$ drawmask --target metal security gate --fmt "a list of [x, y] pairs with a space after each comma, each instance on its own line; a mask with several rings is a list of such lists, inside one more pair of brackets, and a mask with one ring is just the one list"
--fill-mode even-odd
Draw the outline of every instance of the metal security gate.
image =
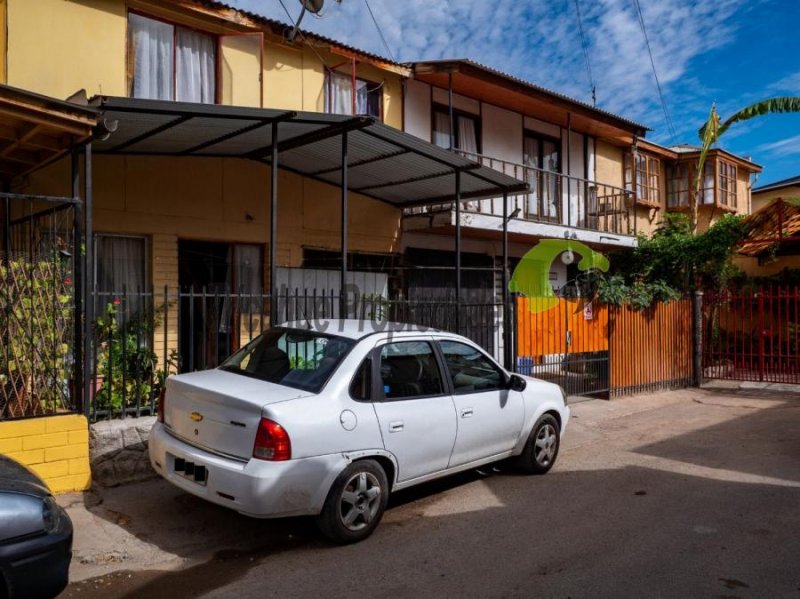
[[80, 204], [72, 198], [58, 198], [0, 193], [0, 420], [75, 411], [80, 408], [80, 372], [81, 358], [80, 327], [74, 326], [80, 318], [80, 296], [76, 297], [76, 289], [81, 285], [80, 234]]
[[730, 292], [708, 292], [703, 297], [703, 374], [705, 378], [779, 383], [800, 384], [800, 287], [770, 287], [758, 289]]
[[517, 298], [516, 314], [517, 324], [517, 372], [552, 381], [563, 387], [568, 395], [607, 397], [609, 393], [609, 316], [608, 307], [587, 299], [541, 298]]

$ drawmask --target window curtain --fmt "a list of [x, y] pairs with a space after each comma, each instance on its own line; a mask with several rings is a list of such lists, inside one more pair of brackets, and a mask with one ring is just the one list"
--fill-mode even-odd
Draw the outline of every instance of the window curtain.
[[[350, 76], [334, 72], [329, 72], [326, 88], [326, 112], [334, 114], [352, 114], [352, 79]], [[357, 94], [357, 101], [359, 99]]]
[[543, 215], [550, 217], [556, 217], [558, 212], [557, 207], [559, 195], [560, 180], [558, 175], [559, 167], [559, 153], [555, 142], [549, 141], [542, 141], [542, 153], [543, 155], [541, 169], [546, 172], [542, 173], [543, 179], [542, 193], [543, 197]]
[[369, 91], [367, 82], [359, 80], [356, 80], [356, 113], [360, 115], [371, 114], [369, 107]]
[[127, 321], [145, 306], [145, 299], [140, 295], [146, 291], [145, 238], [99, 235], [95, 237], [96, 286], [99, 295], [96, 302], [96, 309], [104, 311], [107, 304], [120, 302], [116, 308], [121, 322], [123, 315]]
[[[530, 186], [531, 190], [527, 198], [527, 214], [536, 215], [540, 214], [539, 204], [540, 196], [539, 171], [526, 169], [526, 175], [525, 180]], [[539, 160], [540, 150], [540, 140], [526, 135], [523, 139], [523, 162], [527, 167], [540, 168]]]
[[173, 96], [173, 26], [166, 23], [134, 14], [129, 14], [129, 41], [132, 54], [132, 79], [130, 93], [133, 98], [171, 100]]
[[449, 116], [446, 112], [436, 111], [434, 114], [434, 126], [432, 142], [439, 147], [450, 148], [450, 129]]
[[714, 167], [713, 163], [707, 162], [704, 164], [703, 183], [703, 189], [701, 193], [702, 197], [702, 204], [714, 204]]
[[[260, 296], [263, 292], [263, 269], [261, 248], [257, 245], [235, 245], [234, 266], [237, 288], [235, 292], [240, 292], [249, 296]], [[240, 312], [248, 314], [253, 313], [260, 313], [261, 309], [260, 297], [252, 297], [241, 300], [239, 306]]]
[[475, 120], [468, 117], [458, 116], [457, 118], [458, 136], [458, 149], [469, 153], [478, 154], [478, 149], [477, 138], [476, 133]]
[[200, 103], [215, 103], [216, 53], [216, 40], [211, 36], [183, 28], [177, 28], [176, 69], [176, 100], [180, 101]]

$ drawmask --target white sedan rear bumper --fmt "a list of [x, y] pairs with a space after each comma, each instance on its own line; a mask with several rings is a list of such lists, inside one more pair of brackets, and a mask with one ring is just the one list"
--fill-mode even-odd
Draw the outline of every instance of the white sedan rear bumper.
[[[273, 462], [251, 459], [246, 462], [220, 456], [188, 444], [172, 436], [161, 423], [155, 423], [149, 437], [149, 453], [151, 464], [158, 474], [179, 488], [189, 493], [252, 517], [267, 518], [318, 514], [321, 510], [328, 491], [337, 475], [348, 465], [349, 461], [343, 454], [335, 454], [277, 462]], [[204, 467], [206, 471], [206, 482], [202, 484], [174, 470], [176, 458]]]

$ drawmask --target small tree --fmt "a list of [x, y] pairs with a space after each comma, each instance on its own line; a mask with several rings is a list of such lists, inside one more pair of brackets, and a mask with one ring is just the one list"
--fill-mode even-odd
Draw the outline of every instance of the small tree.
[[734, 123], [769, 114], [800, 112], [800, 97], [778, 97], [760, 101], [745, 107], [736, 112], [724, 121], [721, 120], [716, 108], [716, 104], [712, 104], [708, 119], [698, 132], [702, 145], [696, 169], [693, 192], [690, 196], [691, 230], [696, 232], [698, 217], [698, 203], [702, 188], [704, 168], [709, 151], [718, 140]]

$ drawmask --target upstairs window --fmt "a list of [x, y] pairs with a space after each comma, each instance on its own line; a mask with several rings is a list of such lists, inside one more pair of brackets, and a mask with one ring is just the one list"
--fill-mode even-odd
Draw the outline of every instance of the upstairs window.
[[[634, 157], [633, 153], [626, 155], [625, 164], [625, 179], [626, 189], [635, 192], [637, 202], [655, 205], [660, 204], [660, 173], [661, 165], [660, 160], [638, 152]], [[635, 170], [633, 164], [635, 160]]]
[[[479, 120], [476, 116], [454, 111], [453, 118], [455, 127], [454, 136], [454, 148], [467, 153], [476, 154], [480, 153], [479, 126]], [[432, 141], [435, 145], [450, 149], [450, 121], [449, 108], [442, 106], [434, 106]]]
[[689, 205], [690, 182], [689, 168], [688, 164], [679, 164], [668, 167], [668, 193], [667, 197], [668, 201], [668, 207], [672, 208], [681, 207], [685, 207]]
[[[354, 91], [353, 76], [328, 70], [326, 75], [325, 94], [325, 102], [326, 112], [333, 114], [354, 115], [366, 115], [382, 119], [382, 84], [370, 82], [356, 78]], [[355, 108], [353, 104], [355, 91]]]
[[735, 208], [737, 203], [737, 168], [734, 164], [721, 160], [719, 162], [719, 203], [723, 206], [731, 208]]
[[[714, 198], [715, 193], [714, 184], [714, 164], [713, 160], [707, 160], [704, 165], [703, 174], [698, 202], [698, 205], [713, 205], [715, 201]], [[695, 181], [693, 180], [691, 185], [695, 185]], [[694, 172], [696, 172], [696, 168], [695, 166]]]
[[128, 19], [129, 43], [129, 96], [136, 98], [203, 103], [214, 103], [216, 99], [216, 64], [217, 40], [214, 36], [130, 12]]

